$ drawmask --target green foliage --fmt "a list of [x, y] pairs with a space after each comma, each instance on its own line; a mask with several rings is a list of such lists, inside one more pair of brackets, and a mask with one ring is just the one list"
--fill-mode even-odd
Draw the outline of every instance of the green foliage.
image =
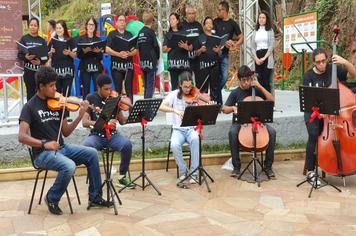
[[315, 5], [316, 9], [318, 12], [318, 16], [321, 28], [322, 31], [323, 27], [323, 26], [327, 26], [331, 21], [331, 20], [336, 12], [336, 11], [338, 8], [338, 1], [330, 0], [317, 0]]

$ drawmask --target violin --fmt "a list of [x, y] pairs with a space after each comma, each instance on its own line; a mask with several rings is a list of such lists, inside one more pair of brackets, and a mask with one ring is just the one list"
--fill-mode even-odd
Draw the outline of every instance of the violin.
[[81, 101], [79, 98], [71, 96], [72, 97], [65, 97], [61, 94], [58, 92], [56, 92], [54, 98], [51, 98], [47, 99], [47, 105], [49, 109], [57, 111], [60, 110], [66, 110], [72, 112], [73, 112], [77, 111], [80, 107]]
[[183, 97], [186, 103], [192, 105], [204, 105], [208, 104], [211, 100], [210, 96], [206, 93], [201, 93], [199, 89], [195, 87], [193, 87], [190, 92], [189, 94], [183, 94]]
[[[130, 98], [125, 95], [121, 95], [120, 97], [120, 101], [118, 102], [118, 106], [121, 110], [126, 111], [127, 111], [131, 108], [133, 107], [132, 103]], [[112, 97], [118, 97], [119, 95], [116, 91], [112, 90], [109, 96]]]

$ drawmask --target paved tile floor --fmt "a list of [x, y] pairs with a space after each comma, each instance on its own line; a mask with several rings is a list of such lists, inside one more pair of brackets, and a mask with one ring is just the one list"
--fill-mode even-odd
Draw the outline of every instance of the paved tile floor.
[[[314, 192], [311, 198], [307, 197], [311, 185], [306, 184], [299, 188], [294, 186], [305, 178], [300, 174], [303, 166], [303, 161], [276, 162], [274, 168], [277, 176], [276, 180], [262, 183], [261, 187], [229, 177], [229, 172], [221, 170], [220, 166], [210, 166], [206, 168], [216, 181], [210, 185], [213, 191], [209, 194], [204, 186], [194, 186], [190, 189], [181, 189], [176, 187], [175, 170], [171, 170], [167, 173], [163, 170], [147, 172], [149, 176], [162, 192], [162, 196], [158, 196], [151, 186], [144, 191], [137, 190], [125, 190], [120, 196], [124, 204], [118, 207], [119, 215], [115, 216], [111, 208], [86, 210], [87, 196], [85, 177], [77, 177], [82, 202], [82, 206], [77, 204], [71, 184], [70, 193], [75, 214], [70, 215], [68, 206], [64, 197], [60, 204], [64, 212], [63, 216], [56, 216], [49, 214], [44, 203], [40, 205], [35, 204], [31, 215], [26, 214], [34, 181], [0, 182], [0, 235], [76, 235], [80, 236], [97, 235], [237, 235], [356, 235], [356, 177], [352, 176], [346, 179], [347, 186], [343, 188], [341, 179], [332, 177], [327, 178], [333, 183], [342, 188], [343, 192], [339, 193], [330, 187], [326, 187]], [[46, 189], [53, 180], [50, 179]]]

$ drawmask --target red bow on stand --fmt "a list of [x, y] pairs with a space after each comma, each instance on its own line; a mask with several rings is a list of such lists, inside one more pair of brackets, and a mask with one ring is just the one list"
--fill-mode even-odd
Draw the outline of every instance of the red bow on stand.
[[203, 126], [201, 121], [199, 118], [197, 126], [193, 129], [196, 131], [198, 131], [200, 139], [204, 138], [203, 137], [202, 132]]
[[253, 117], [249, 118], [251, 119], [254, 132], [258, 133], [258, 126], [261, 126], [262, 123], [259, 121], [258, 121]]
[[316, 117], [317, 118], [320, 120], [322, 119], [322, 118], [318, 110], [318, 108], [313, 106], [312, 108], [312, 112], [313, 111], [309, 120], [309, 123], [312, 123]]
[[104, 123], [104, 127], [106, 135], [107, 140], [110, 140], [111, 136], [111, 129], [115, 128], [115, 126], [111, 124], [106, 123], [105, 125]]

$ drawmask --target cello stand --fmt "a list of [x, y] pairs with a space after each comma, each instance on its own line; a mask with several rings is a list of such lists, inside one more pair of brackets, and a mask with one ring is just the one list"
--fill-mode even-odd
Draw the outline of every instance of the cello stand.
[[[318, 156], [316, 152], [316, 156], [315, 173], [315, 177], [314, 175], [315, 180], [311, 187], [311, 188], [309, 192], [308, 198], [310, 198], [312, 193], [314, 189], [316, 190], [322, 188], [326, 186], [330, 186], [337, 190], [339, 192], [341, 192], [341, 189], [340, 189], [334, 185], [329, 183], [326, 179], [320, 176], [318, 168], [319, 168], [318, 163]], [[308, 179], [305, 180], [296, 185], [296, 187], [298, 187], [304, 184], [304, 183], [308, 182]], [[320, 181], [320, 185], [316, 184], [319, 182], [317, 181]], [[317, 151], [317, 146], [316, 149]]]
[[255, 183], [257, 182], [258, 187], [260, 187], [260, 183], [261, 183], [260, 179], [260, 175], [257, 170], [257, 164], [259, 165], [262, 171], [260, 172], [264, 172], [268, 178], [269, 180], [270, 178], [270, 177], [267, 173], [262, 164], [257, 157], [256, 144], [257, 139], [256, 132], [255, 128], [252, 128], [253, 142], [254, 147], [253, 150], [253, 156], [251, 160], [238, 177], [239, 181], [243, 175], [246, 171], [247, 170], [249, 170], [249, 166], [252, 164], [253, 169], [252, 173]]

